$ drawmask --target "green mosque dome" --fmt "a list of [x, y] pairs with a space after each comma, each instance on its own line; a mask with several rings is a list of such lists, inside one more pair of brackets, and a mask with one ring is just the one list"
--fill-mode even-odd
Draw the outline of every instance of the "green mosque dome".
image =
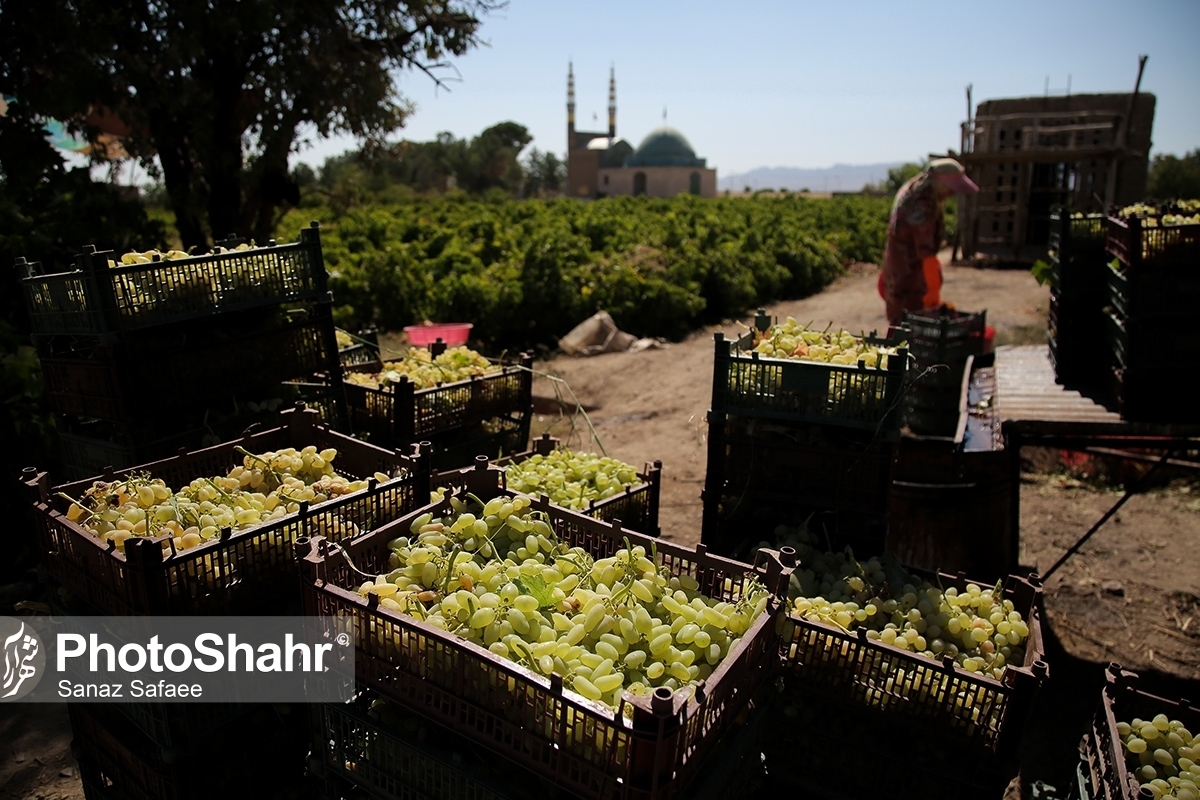
[[626, 162], [627, 166], [635, 167], [668, 166], [704, 167], [706, 159], [697, 158], [694, 150], [682, 133], [670, 127], [664, 126], [649, 133]]

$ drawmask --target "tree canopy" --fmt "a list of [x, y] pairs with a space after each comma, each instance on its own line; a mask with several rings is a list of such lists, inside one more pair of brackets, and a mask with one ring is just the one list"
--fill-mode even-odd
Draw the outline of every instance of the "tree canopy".
[[1147, 178], [1147, 195], [1160, 200], [1173, 199], [1200, 199], [1200, 149], [1185, 154], [1182, 158], [1171, 155], [1155, 155], [1150, 166]]
[[269, 239], [279, 207], [299, 199], [286, 163], [300, 136], [310, 129], [320, 136], [350, 134], [372, 143], [399, 129], [414, 107], [395, 88], [394, 72], [407, 68], [422, 71], [438, 81], [446, 60], [480, 45], [481, 18], [503, 5], [495, 0], [409, 0], [400, 3], [375, 0], [156, 0], [41, 0], [35, 3], [6, 3], [0, 17], [0, 92], [18, 97], [32, 113], [71, 122], [78, 128], [90, 108], [110, 108], [131, 130], [125, 149], [149, 164], [155, 155], [184, 246], [201, 246], [230, 233]]

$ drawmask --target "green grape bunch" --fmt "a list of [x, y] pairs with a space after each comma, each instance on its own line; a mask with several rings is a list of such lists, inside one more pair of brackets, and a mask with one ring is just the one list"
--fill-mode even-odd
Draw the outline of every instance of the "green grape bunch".
[[361, 596], [377, 595], [381, 606], [421, 620], [545, 676], [560, 674], [566, 687], [585, 698], [618, 709], [623, 692], [642, 694], [662, 686], [678, 691], [708, 678], [767, 606], [770, 594], [755, 578], [744, 579], [733, 603], [703, 596], [695, 579], [656, 564], [656, 553], [628, 543], [609, 558], [593, 559], [586, 550], [561, 542], [544, 513], [532, 510], [529, 497], [501, 495], [485, 503], [469, 495], [449, 498], [450, 514], [436, 518], [429, 511], [412, 521], [409, 534], [390, 541], [391, 570], [359, 586]]
[[[222, 529], [245, 530], [298, 512], [302, 502], [314, 507], [328, 500], [365, 489], [369, 485], [367, 480], [352, 480], [336, 473], [332, 466], [338, 450], [308, 446], [301, 449], [286, 448], [257, 455], [238, 447], [243, 461], [221, 476], [199, 477], [177, 491], [147, 473], [132, 473], [114, 481], [95, 481], [78, 500], [64, 495], [70, 503], [66, 517], [121, 552], [130, 537], [148, 537], [160, 540], [165, 550], [183, 551], [219, 537]], [[322, 518], [318, 524], [346, 527], [353, 523]], [[373, 478], [383, 483], [391, 479], [386, 474], [376, 473]]]
[[967, 671], [1000, 680], [1009, 664], [1023, 665], [1030, 628], [1011, 600], [1003, 596], [1002, 583], [988, 588], [970, 582], [962, 591], [952, 586], [944, 589], [907, 572], [893, 556], [887, 554], [860, 562], [849, 548], [841, 553], [821, 552], [809, 544], [806, 532], [782, 528], [775, 532], [785, 543], [795, 547], [803, 569], [793, 573], [789, 589], [789, 599], [793, 612], [804, 618], [834, 624], [848, 631], [865, 627], [867, 638], [933, 659], [949, 657]]
[[518, 463], [510, 464], [505, 468], [506, 484], [510, 491], [532, 495], [546, 495], [555, 505], [574, 510], [586, 510], [592, 501], [601, 501], [620, 494], [640, 482], [636, 467], [616, 459], [591, 453], [576, 453], [567, 448], [556, 448], [546, 455], [536, 454]]
[[1157, 800], [1164, 798], [1176, 798], [1180, 800], [1200, 800], [1200, 742], [1179, 720], [1172, 720], [1160, 713], [1148, 720], [1136, 718], [1129, 722], [1119, 721], [1116, 727], [1124, 751], [1128, 769], [1143, 788], [1148, 788]]
[[754, 341], [754, 351], [764, 356], [841, 365], [854, 365], [861, 361], [869, 367], [887, 368], [889, 356], [896, 355], [896, 347], [880, 347], [866, 342], [864, 337], [854, 335], [842, 329], [832, 333], [827, 330], [819, 331], [798, 323], [793, 317], [787, 317], [784, 323], [774, 325], [766, 331], [755, 330]]
[[502, 367], [466, 346], [449, 347], [437, 357], [433, 357], [428, 348], [411, 348], [403, 359], [384, 363], [382, 371], [376, 373], [352, 372], [345, 375], [348, 382], [373, 388], [385, 388], [406, 379], [418, 389], [428, 389], [442, 384], [466, 380], [474, 377], [495, 374], [502, 371]]

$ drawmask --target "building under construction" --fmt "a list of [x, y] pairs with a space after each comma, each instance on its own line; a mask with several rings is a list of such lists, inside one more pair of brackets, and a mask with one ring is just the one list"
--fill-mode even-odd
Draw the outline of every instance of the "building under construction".
[[1027, 263], [1045, 255], [1051, 208], [1059, 204], [1075, 211], [1104, 211], [1114, 205], [1127, 205], [1144, 199], [1156, 97], [1135, 91], [1131, 94], [1100, 94], [992, 100], [979, 104], [973, 117], [962, 124], [961, 160], [971, 178], [980, 186], [980, 193], [959, 200], [959, 225], [961, 248], [964, 259], [1000, 262]]

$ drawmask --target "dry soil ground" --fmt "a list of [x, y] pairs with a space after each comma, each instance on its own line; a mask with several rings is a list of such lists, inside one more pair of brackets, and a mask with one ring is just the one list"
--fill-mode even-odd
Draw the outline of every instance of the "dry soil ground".
[[[1063, 789], [1072, 777], [1078, 740], [1097, 702], [1103, 665], [1113, 660], [1140, 671], [1164, 697], [1200, 699], [1200, 503], [1200, 483], [1183, 480], [1134, 498], [1046, 585], [1047, 655], [1052, 674], [1041, 695], [1023, 745], [1022, 776], [1025, 785], [1040, 778]], [[661, 522], [664, 538], [693, 545], [699, 538], [706, 429], [705, 414], [710, 402], [714, 331], [738, 332], [740, 323], [731, 321], [664, 348], [584, 359], [557, 358], [537, 364], [544, 376], [535, 382], [538, 414], [535, 432], [548, 430], [579, 447], [596, 447], [582, 415], [569, 413], [578, 397], [607, 453], [635, 464], [661, 459], [664, 469]], [[1021, 490], [1021, 562], [1044, 571], [1117, 499], [1116, 491], [1093, 476], [1113, 466], [1091, 462], [1066, 467], [1052, 454], [1042, 454], [1024, 475]], [[0, 710], [0, 798], [77, 798], [83, 796], [69, 749], [70, 734], [64, 709], [60, 706]], [[964, 309], [988, 309], [988, 322], [998, 328], [998, 343], [1043, 341], [1048, 296], [1026, 272], [949, 267], [943, 297]], [[875, 291], [876, 267], [861, 264], [817, 297], [772, 305], [769, 313], [861, 331], [884, 328], [883, 306]]]

